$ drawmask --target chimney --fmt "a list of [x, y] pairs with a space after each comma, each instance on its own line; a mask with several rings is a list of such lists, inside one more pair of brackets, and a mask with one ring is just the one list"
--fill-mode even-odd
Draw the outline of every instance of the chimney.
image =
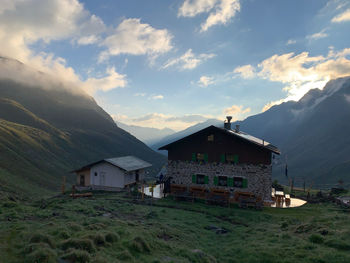
[[240, 129], [240, 125], [236, 125], [235, 132], [238, 133], [239, 133]]
[[224, 124], [224, 128], [228, 130], [231, 130], [231, 122], [232, 116], [227, 116], [227, 118], [226, 116], [227, 120], [225, 120]]

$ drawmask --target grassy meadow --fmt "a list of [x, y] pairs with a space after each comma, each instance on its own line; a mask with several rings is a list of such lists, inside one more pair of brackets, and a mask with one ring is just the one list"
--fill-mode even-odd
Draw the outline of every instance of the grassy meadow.
[[350, 262], [350, 211], [330, 203], [308, 204], [302, 207], [289, 209], [263, 208], [264, 211], [246, 210], [235, 207], [230, 208], [210, 205], [199, 202], [194, 203], [175, 201], [170, 198], [159, 200], [140, 200], [130, 193], [101, 193], [94, 193], [93, 198], [84, 198], [73, 199], [66, 195], [43, 200], [20, 202], [6, 196], [0, 196], [0, 262], [8, 263], [17, 262], [168, 262], [259, 262], [263, 263], [284, 262], [340, 263]]

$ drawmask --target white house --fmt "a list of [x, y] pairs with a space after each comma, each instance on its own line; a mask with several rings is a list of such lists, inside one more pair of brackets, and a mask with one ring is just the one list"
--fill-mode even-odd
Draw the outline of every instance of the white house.
[[132, 156], [125, 156], [123, 157], [104, 159], [94, 163], [89, 164], [77, 170], [73, 171], [76, 175], [77, 181], [77, 188], [85, 189], [106, 190], [117, 190], [129, 185], [133, 184], [144, 179], [145, 168], [150, 167], [151, 164], [136, 157]]

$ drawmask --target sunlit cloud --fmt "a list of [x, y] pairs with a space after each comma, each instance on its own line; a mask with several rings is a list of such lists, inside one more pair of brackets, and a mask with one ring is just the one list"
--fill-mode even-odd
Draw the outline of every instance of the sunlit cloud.
[[226, 116], [231, 116], [233, 117], [233, 121], [238, 120], [238, 119], [246, 116], [251, 110], [249, 107], [245, 108], [244, 107], [243, 105], [231, 105], [233, 106], [224, 109], [223, 111], [223, 115]]
[[121, 22], [111, 35], [110, 35], [100, 44], [108, 49], [100, 53], [99, 58], [99, 62], [105, 61], [107, 59], [111, 56], [116, 56], [121, 54], [142, 55], [148, 55], [153, 56], [168, 52], [173, 48], [171, 41], [173, 37], [166, 29], [157, 29], [148, 24], [143, 23], [138, 19], [132, 18], [134, 19], [126, 19]]
[[201, 24], [201, 32], [207, 31], [212, 26], [221, 24], [225, 25], [229, 23], [236, 13], [240, 11], [240, 4], [239, 0], [185, 0], [181, 6], [178, 11], [178, 16], [189, 17], [193, 17], [198, 15], [202, 13], [209, 13], [209, 14], [205, 22]]
[[176, 66], [177, 67], [181, 70], [191, 70], [195, 68], [199, 65], [203, 63], [205, 61], [214, 57], [215, 57], [215, 54], [208, 54], [204, 53], [200, 54], [197, 55], [192, 52], [192, 49], [189, 49], [181, 56], [177, 58], [169, 59], [162, 67], [162, 69], [166, 69], [170, 67]]
[[249, 79], [255, 77], [255, 68], [251, 65], [243, 65], [245, 66], [236, 67], [233, 71], [233, 73], [235, 73], [239, 75], [243, 78], [245, 79]]
[[159, 100], [164, 99], [164, 96], [162, 95], [153, 95], [148, 98], [151, 100]]
[[192, 114], [185, 115], [179, 116], [172, 115], [159, 113], [151, 113], [136, 118], [128, 117], [124, 115], [113, 115], [115, 121], [120, 121], [126, 124], [139, 126], [146, 127], [151, 127], [161, 129], [166, 128], [170, 128], [177, 131], [185, 129], [198, 123], [199, 122], [203, 122], [214, 117], [210, 115]]
[[350, 21], [350, 9], [348, 9], [346, 10], [342, 13], [338, 15], [333, 18], [332, 18], [331, 22], [334, 23], [338, 23]]
[[206, 87], [214, 83], [213, 78], [214, 77], [202, 76], [201, 76], [198, 82], [199, 86], [204, 87]]

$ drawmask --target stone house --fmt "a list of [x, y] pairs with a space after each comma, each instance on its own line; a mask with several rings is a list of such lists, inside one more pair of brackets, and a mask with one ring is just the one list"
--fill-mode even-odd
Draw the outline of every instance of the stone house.
[[145, 168], [151, 167], [151, 164], [133, 156], [126, 156], [122, 157], [105, 159], [92, 163], [73, 171], [76, 175], [76, 188], [79, 189], [106, 190], [120, 190], [126, 186], [134, 184], [139, 181], [143, 180], [145, 171]]
[[219, 188], [229, 190], [232, 194], [236, 191], [253, 193], [265, 200], [271, 200], [271, 185], [272, 163], [271, 161], [273, 154], [280, 154], [279, 149], [268, 142], [254, 137], [239, 130], [238, 124], [235, 130], [231, 129], [231, 117], [227, 117], [228, 119], [224, 124], [225, 128], [210, 126], [197, 132], [164, 146], [160, 147], [159, 150], [168, 150], [168, 158], [167, 177], [171, 177], [171, 184], [176, 184], [188, 186], [205, 187], [208, 191], [212, 188]]

